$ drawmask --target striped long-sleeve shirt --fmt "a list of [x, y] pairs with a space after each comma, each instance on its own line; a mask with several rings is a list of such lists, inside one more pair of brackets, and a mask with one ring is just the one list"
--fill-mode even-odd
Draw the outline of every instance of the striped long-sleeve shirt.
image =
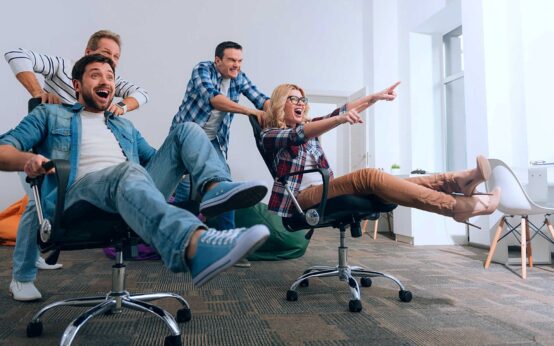
[[[44, 76], [44, 90], [59, 96], [63, 103], [72, 104], [77, 103], [75, 92], [73, 88], [71, 74], [74, 63], [74, 61], [65, 58], [38, 53], [28, 50], [19, 48], [8, 52], [4, 55], [14, 74], [27, 71], [37, 73]], [[146, 90], [123, 79], [117, 75], [116, 82], [115, 96], [123, 98], [132, 97], [141, 105], [147, 102], [149, 97]]]

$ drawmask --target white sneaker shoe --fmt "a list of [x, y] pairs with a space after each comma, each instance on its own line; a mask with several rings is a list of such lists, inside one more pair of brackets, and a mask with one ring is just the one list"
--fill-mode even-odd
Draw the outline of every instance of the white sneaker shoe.
[[41, 294], [35, 286], [33, 282], [20, 282], [14, 279], [13, 278], [10, 284], [9, 290], [12, 295], [14, 300], [21, 301], [30, 301], [37, 300], [42, 298]]
[[52, 270], [59, 269], [63, 267], [63, 264], [58, 263], [51, 265], [46, 263], [45, 259], [40, 256], [39, 256], [36, 261], [35, 265], [38, 269], [45, 270]]

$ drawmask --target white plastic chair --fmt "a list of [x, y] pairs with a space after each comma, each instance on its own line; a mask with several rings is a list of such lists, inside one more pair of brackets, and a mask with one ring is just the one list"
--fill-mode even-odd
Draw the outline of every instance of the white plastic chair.
[[[490, 178], [486, 183], [487, 190], [491, 191], [497, 186], [501, 188], [501, 195], [498, 210], [504, 214], [500, 221], [490, 247], [488, 255], [484, 265], [485, 269], [489, 267], [498, 242], [512, 233], [521, 245], [521, 256], [522, 278], [526, 279], [527, 258], [531, 269], [533, 266], [533, 259], [531, 247], [531, 240], [537, 235], [541, 236], [551, 243], [554, 243], [541, 229], [546, 225], [554, 239], [554, 229], [548, 217], [554, 212], [554, 209], [541, 206], [532, 201], [514, 173], [503, 161], [496, 159], [489, 159], [492, 172]], [[533, 224], [527, 217], [531, 215], [544, 215], [544, 222], [540, 228]], [[513, 226], [506, 220], [518, 216], [522, 217], [520, 223]], [[501, 236], [505, 223], [507, 232]]]

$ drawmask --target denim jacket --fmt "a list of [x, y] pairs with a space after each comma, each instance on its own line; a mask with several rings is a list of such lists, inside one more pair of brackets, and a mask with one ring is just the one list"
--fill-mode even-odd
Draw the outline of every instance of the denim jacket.
[[[71, 186], [75, 180], [79, 163], [81, 135], [81, 118], [80, 114], [83, 109], [81, 104], [77, 103], [73, 105], [40, 104], [19, 123], [17, 127], [0, 136], [0, 145], [11, 145], [21, 151], [28, 151], [34, 149], [36, 153], [50, 159], [59, 159], [70, 160], [70, 174], [67, 189]], [[115, 116], [111, 112], [106, 112], [105, 117], [108, 128], [112, 131], [128, 161], [139, 163], [144, 167], [156, 152], [146, 141], [128, 119]], [[51, 217], [54, 213], [56, 198], [55, 180], [53, 176], [46, 176], [41, 188], [42, 204], [45, 217]]]

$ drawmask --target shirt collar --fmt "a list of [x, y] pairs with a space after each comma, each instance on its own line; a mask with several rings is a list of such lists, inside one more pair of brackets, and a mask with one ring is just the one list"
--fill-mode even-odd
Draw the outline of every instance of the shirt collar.
[[71, 108], [73, 112], [80, 112], [83, 108], [84, 110], [84, 106], [81, 104], [77, 102], [78, 103], [73, 104]]
[[215, 62], [212, 62], [212, 66], [216, 74], [216, 76], [218, 80], [218, 82], [222, 82], [221, 81], [223, 78], [221, 74], [215, 65]]

